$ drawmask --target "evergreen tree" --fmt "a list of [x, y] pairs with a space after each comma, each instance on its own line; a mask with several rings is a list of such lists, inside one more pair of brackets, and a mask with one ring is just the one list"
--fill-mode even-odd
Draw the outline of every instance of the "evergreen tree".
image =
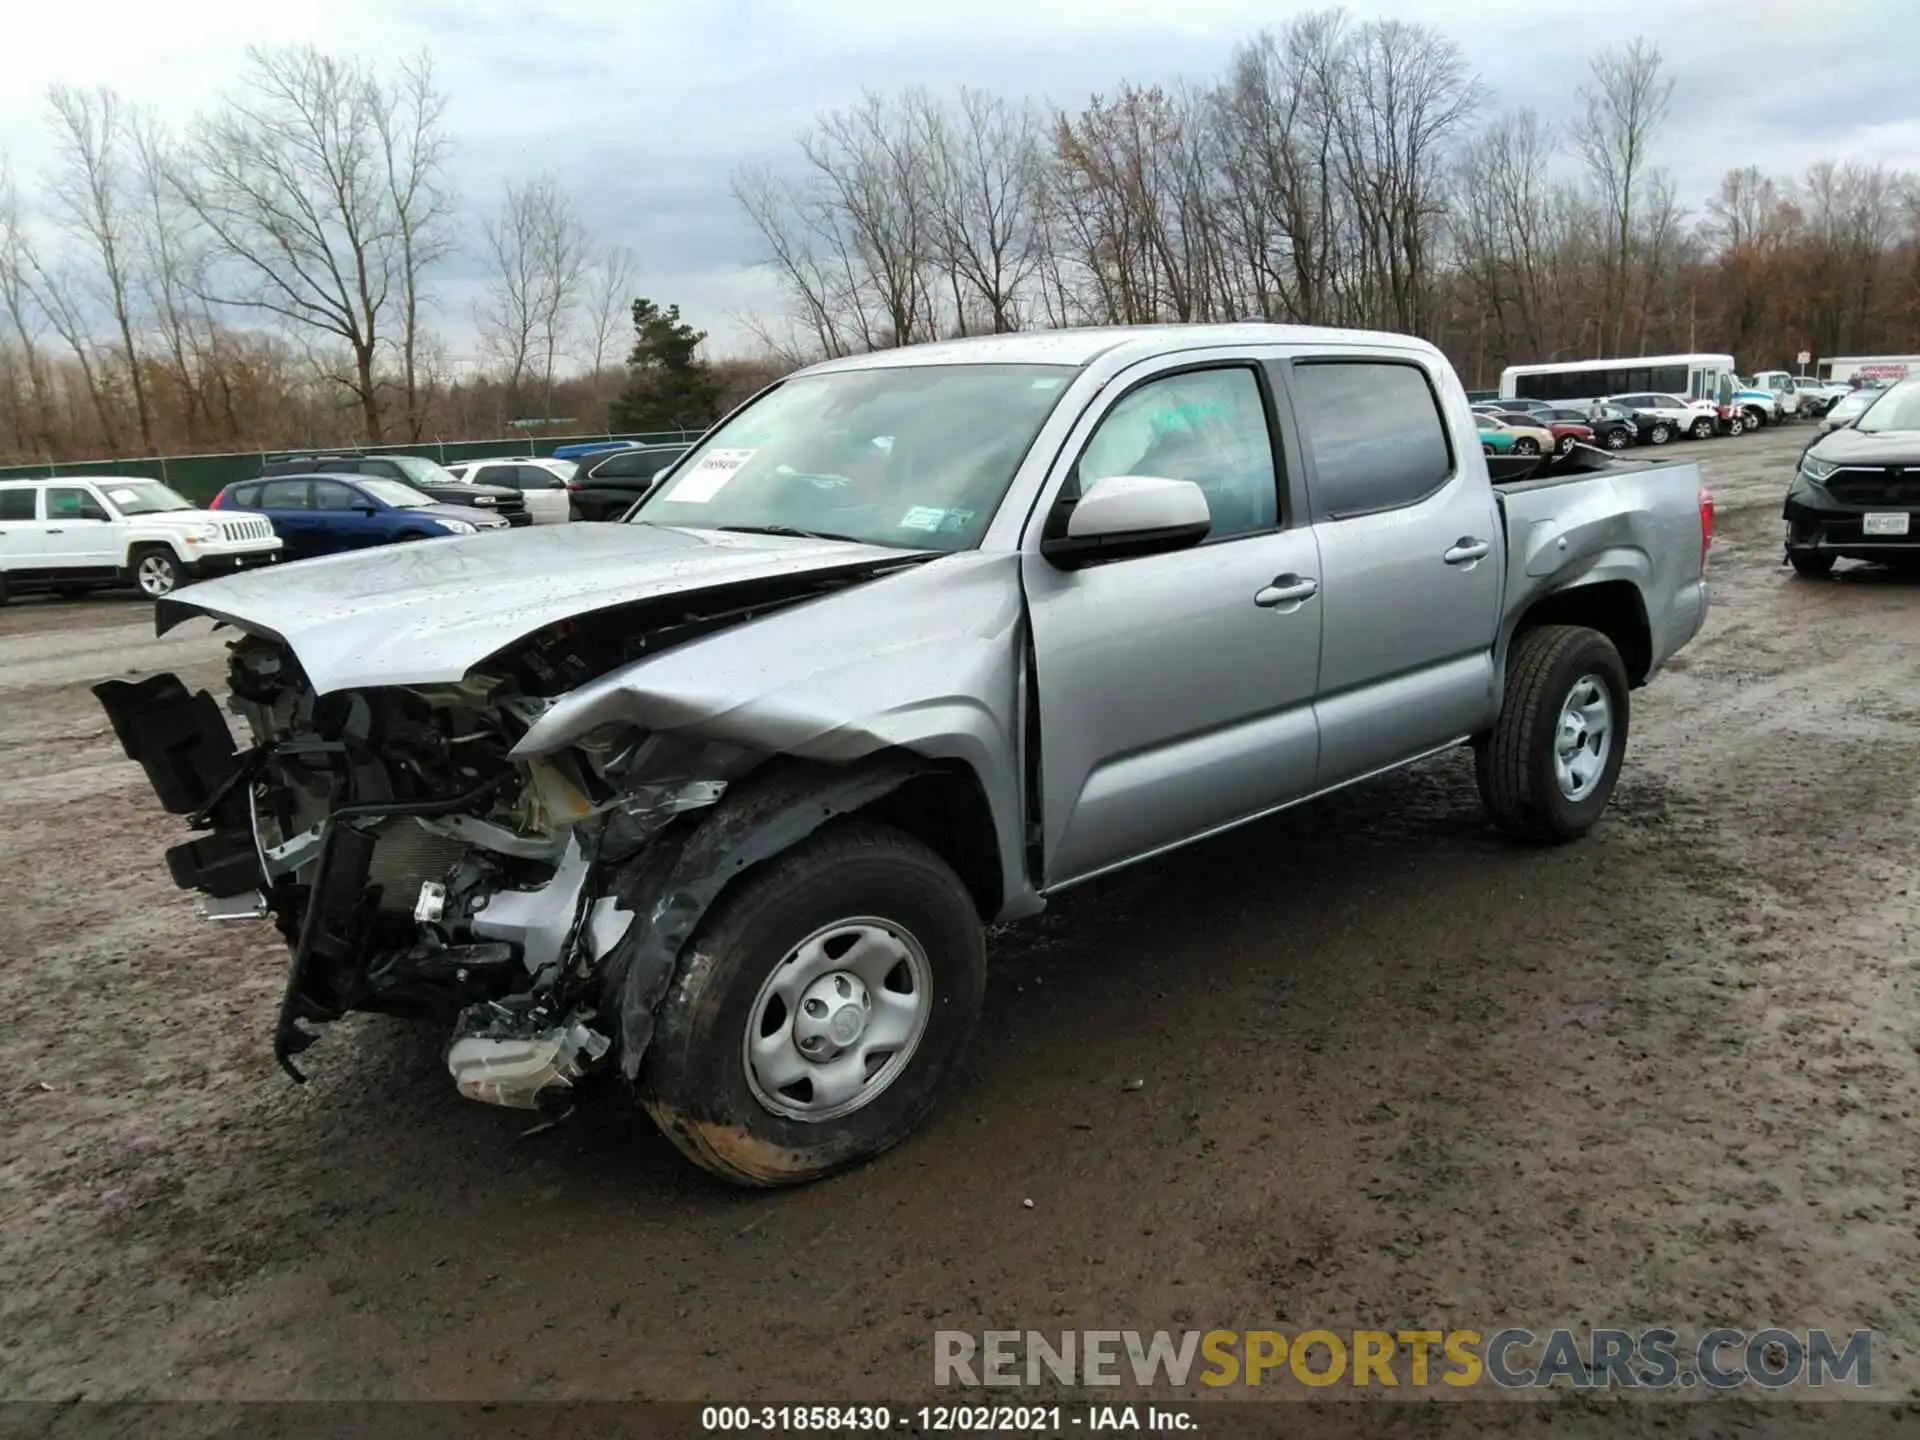
[[703, 430], [717, 418], [722, 386], [696, 351], [707, 335], [682, 322], [677, 304], [663, 310], [644, 296], [633, 301], [634, 344], [627, 362], [629, 387], [610, 406], [610, 426], [617, 431]]

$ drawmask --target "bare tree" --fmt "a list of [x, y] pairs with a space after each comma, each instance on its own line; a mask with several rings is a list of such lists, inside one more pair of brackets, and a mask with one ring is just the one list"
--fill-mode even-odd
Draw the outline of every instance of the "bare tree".
[[134, 403], [141, 452], [154, 450], [151, 408], [135, 332], [136, 281], [132, 268], [138, 252], [132, 235], [134, 202], [128, 163], [131, 139], [129, 114], [116, 93], [108, 89], [80, 90], [56, 84], [47, 93], [59, 161], [46, 184], [51, 219], [69, 241], [82, 269], [76, 292], [68, 292], [62, 303], [72, 306], [76, 326], [88, 328], [85, 312], [89, 301], [105, 310], [114, 325]]
[[420, 441], [423, 432], [422, 333], [426, 275], [457, 247], [453, 196], [445, 183], [445, 163], [453, 147], [443, 128], [445, 97], [435, 89], [431, 56], [423, 53], [404, 63], [385, 103], [374, 110], [387, 171], [388, 198], [395, 227], [395, 265], [400, 291], [400, 336], [398, 342], [406, 432], [409, 441]]
[[1577, 92], [1583, 108], [1573, 132], [1577, 153], [1594, 187], [1607, 227], [1609, 244], [1601, 306], [1612, 318], [1612, 348], [1616, 353], [1626, 348], [1630, 311], [1634, 309], [1632, 263], [1635, 240], [1635, 211], [1652, 159], [1652, 144], [1668, 112], [1674, 81], [1662, 77], [1660, 51], [1643, 37], [1637, 37], [1625, 47], [1606, 51], [1591, 61], [1592, 81]]
[[6, 321], [6, 356], [9, 371], [10, 425], [18, 443], [30, 446], [50, 460], [56, 450], [50, 377], [40, 344], [46, 321], [33, 292], [34, 261], [25, 230], [19, 193], [10, 171], [0, 156], [0, 317]]
[[[221, 301], [278, 316], [300, 334], [344, 348], [349, 364], [336, 376], [354, 398], [367, 442], [377, 442], [382, 434], [377, 360], [398, 306], [404, 310], [411, 290], [417, 302], [417, 270], [409, 277], [407, 249], [421, 235], [420, 210], [407, 221], [396, 211], [396, 192], [424, 200], [439, 166], [438, 102], [424, 68], [412, 93], [406, 80], [390, 91], [368, 67], [306, 47], [249, 50], [242, 85], [218, 111], [198, 124], [176, 182], [187, 204], [211, 234], [226, 273]], [[406, 117], [415, 113], [427, 118], [418, 126]], [[396, 184], [396, 175], [419, 181]]]
[[517, 398], [529, 377], [541, 381], [543, 404], [550, 405], [557, 360], [567, 345], [576, 310], [587, 287], [588, 238], [571, 199], [549, 175], [520, 184], [509, 184], [499, 214], [483, 226], [491, 275], [474, 314], [484, 340], [504, 369], [511, 394]]
[[637, 258], [631, 247], [617, 245], [600, 248], [591, 261], [584, 281], [581, 360], [587, 365], [596, 403], [602, 399], [600, 388], [604, 371], [622, 356], [620, 340], [631, 328], [631, 317], [638, 272]]
[[926, 161], [932, 245], [954, 295], [955, 322], [963, 332], [971, 328], [967, 312], [978, 307], [986, 327], [997, 333], [1020, 328], [1022, 295], [1037, 268], [1039, 247], [1036, 214], [1044, 172], [1039, 123], [1031, 107], [1013, 105], [983, 92], [963, 88], [951, 112], [922, 94], [914, 102]]

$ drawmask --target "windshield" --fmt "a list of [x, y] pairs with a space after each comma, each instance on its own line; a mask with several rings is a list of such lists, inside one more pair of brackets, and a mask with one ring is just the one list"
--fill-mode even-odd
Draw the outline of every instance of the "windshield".
[[410, 486], [401, 482], [382, 478], [366, 477], [355, 477], [359, 488], [369, 495], [389, 506], [397, 508], [416, 508], [438, 504], [435, 500]]
[[1920, 384], [1903, 383], [1879, 394], [1855, 425], [1855, 429], [1867, 433], [1920, 430]]
[[441, 464], [421, 457], [407, 456], [390, 456], [385, 458], [401, 470], [408, 481], [414, 484], [458, 483], [456, 477]]
[[100, 489], [123, 516], [131, 516], [194, 509], [194, 504], [159, 482], [141, 480], [102, 482]]
[[978, 544], [1031, 442], [1077, 372], [1060, 366], [963, 364], [895, 367], [804, 376], [788, 381], [730, 420], [677, 465], [665, 485], [641, 502], [629, 521], [699, 528], [777, 529], [825, 533], [878, 545], [956, 551]]

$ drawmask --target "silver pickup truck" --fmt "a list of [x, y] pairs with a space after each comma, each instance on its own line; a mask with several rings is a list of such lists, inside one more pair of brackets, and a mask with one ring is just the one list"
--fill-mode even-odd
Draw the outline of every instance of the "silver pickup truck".
[[725, 1179], [762, 1186], [808, 1180], [885, 1150], [922, 1120], [964, 1048], [982, 1003], [986, 925], [1036, 915], [1055, 892], [1460, 744], [1473, 745], [1486, 811], [1516, 838], [1553, 843], [1582, 835], [1605, 809], [1626, 749], [1631, 694], [1702, 626], [1713, 505], [1693, 464], [1624, 462], [1590, 450], [1541, 476], [1494, 484], [1460, 383], [1437, 349], [1407, 337], [1263, 325], [1063, 331], [942, 343], [829, 362], [788, 377], [734, 412], [676, 464], [625, 521], [432, 540], [197, 584], [159, 603], [161, 632], [197, 615], [231, 626], [229, 702], [249, 738], [237, 747], [219, 702], [168, 675], [95, 687], [127, 752], [195, 833], [166, 857], [209, 918], [270, 919], [293, 952], [274, 1050], [290, 1073], [320, 1024], [353, 1010], [447, 1017], [457, 1089], [493, 1103], [564, 1112], [589, 1074], [618, 1073], [682, 1152]]

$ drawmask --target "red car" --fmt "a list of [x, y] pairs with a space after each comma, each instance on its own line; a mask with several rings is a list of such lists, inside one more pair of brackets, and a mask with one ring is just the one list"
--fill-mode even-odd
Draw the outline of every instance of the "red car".
[[1596, 433], [1589, 424], [1562, 418], [1570, 412], [1549, 409], [1536, 411], [1514, 410], [1482, 411], [1509, 423], [1530, 425], [1548, 430], [1555, 438], [1554, 454], [1562, 456], [1568, 454], [1576, 443], [1593, 445]]

